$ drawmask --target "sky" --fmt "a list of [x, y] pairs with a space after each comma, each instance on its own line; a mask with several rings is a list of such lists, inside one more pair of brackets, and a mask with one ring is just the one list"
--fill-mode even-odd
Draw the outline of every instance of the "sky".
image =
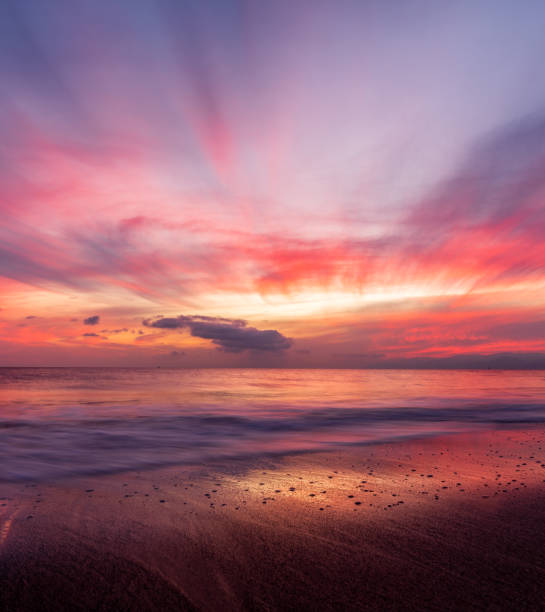
[[321, 1], [229, 2], [166, 0], [3, 0], [0, 11], [0, 366], [318, 367], [545, 367], [545, 80], [543, 76], [545, 5], [542, 1]]

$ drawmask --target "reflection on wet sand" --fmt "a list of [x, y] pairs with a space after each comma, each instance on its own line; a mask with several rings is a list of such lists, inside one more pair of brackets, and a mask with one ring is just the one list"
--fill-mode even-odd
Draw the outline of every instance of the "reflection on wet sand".
[[[61, 595], [64, 609], [75, 609], [85, 597], [85, 607], [99, 607], [105, 596], [109, 606], [128, 607], [137, 592], [143, 609], [158, 610], [174, 604], [179, 609], [362, 609], [501, 609], [507, 598], [516, 597], [521, 607], [537, 609], [544, 601], [545, 534], [541, 527], [545, 514], [545, 429], [535, 427], [490, 431], [309, 454], [222, 463], [65, 480], [56, 484], [25, 483], [5, 485], [9, 509], [17, 513], [0, 558], [4, 602], [15, 610], [24, 590], [26, 602]], [[143, 591], [152, 585], [156, 596], [151, 600]]]

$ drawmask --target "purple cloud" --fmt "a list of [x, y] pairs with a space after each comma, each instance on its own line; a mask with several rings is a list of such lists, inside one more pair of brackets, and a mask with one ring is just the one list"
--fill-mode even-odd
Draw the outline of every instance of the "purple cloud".
[[281, 351], [291, 348], [292, 340], [286, 337], [276, 330], [262, 330], [252, 327], [248, 327], [246, 321], [238, 319], [230, 319], [218, 317], [180, 315], [176, 317], [160, 317], [153, 320], [147, 319], [142, 322], [144, 326], [162, 329], [189, 329], [192, 336], [211, 340], [222, 352], [237, 353], [247, 350], [268, 351], [274, 352]]

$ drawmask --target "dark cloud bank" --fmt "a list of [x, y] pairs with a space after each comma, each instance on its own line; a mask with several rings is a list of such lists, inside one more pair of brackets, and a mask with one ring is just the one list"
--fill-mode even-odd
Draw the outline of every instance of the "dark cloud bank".
[[231, 319], [216, 317], [185, 315], [181, 315], [177, 317], [161, 317], [154, 319], [147, 319], [142, 322], [144, 326], [165, 329], [189, 329], [192, 336], [211, 340], [220, 350], [232, 353], [237, 353], [247, 350], [252, 350], [276, 352], [285, 350], [291, 347], [293, 341], [276, 330], [261, 330], [247, 325], [246, 321], [238, 319]]
[[97, 315], [95, 315], [84, 319], [83, 323], [86, 325], [95, 325], [99, 323], [100, 319], [101, 318]]

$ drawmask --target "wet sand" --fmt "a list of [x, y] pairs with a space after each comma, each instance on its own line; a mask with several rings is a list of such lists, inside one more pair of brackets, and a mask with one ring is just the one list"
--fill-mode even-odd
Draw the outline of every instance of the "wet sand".
[[545, 607], [545, 433], [544, 427], [456, 435], [365, 447], [346, 447], [336, 452], [316, 453], [215, 465], [161, 469], [49, 483], [0, 484], [0, 610], [256, 610], [539, 610]]

